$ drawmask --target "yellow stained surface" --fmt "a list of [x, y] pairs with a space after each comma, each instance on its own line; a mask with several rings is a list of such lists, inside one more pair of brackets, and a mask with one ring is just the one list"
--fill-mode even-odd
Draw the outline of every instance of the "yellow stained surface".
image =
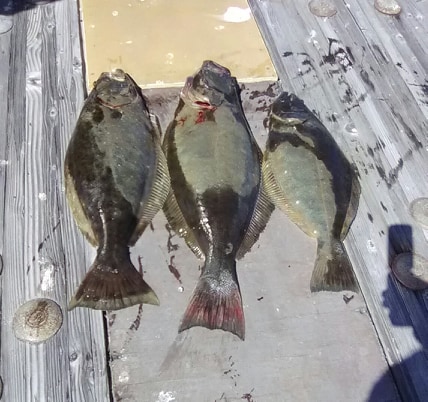
[[97, 79], [101, 72], [121, 68], [127, 72], [143, 87], [164, 87], [182, 85], [188, 75], [192, 75], [201, 65], [204, 60], [210, 59], [230, 69], [233, 75], [240, 80], [249, 82], [276, 78], [276, 74], [258, 28], [245, 0], [226, 1], [222, 0], [83, 0], [81, 4], [83, 20], [87, 75], [89, 87]]

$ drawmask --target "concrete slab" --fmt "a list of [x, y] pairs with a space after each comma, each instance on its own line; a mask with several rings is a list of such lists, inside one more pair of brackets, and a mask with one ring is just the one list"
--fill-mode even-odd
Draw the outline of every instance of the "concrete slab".
[[87, 79], [90, 85], [101, 73], [118, 67], [128, 71], [141, 86], [160, 87], [180, 86], [201, 64], [204, 59], [212, 59], [232, 69], [239, 78], [251, 81], [275, 79], [276, 74], [261, 36], [245, 0], [235, 0], [232, 5], [228, 0], [211, 1], [207, 0], [184, 0], [177, 2], [166, 0], [83, 0], [81, 4], [86, 52]]
[[[243, 342], [233, 335], [219, 330], [212, 331], [196, 327], [177, 335], [179, 323], [198, 279], [200, 262], [177, 235], [170, 239], [163, 214], [158, 214], [153, 223], [154, 231], [148, 230], [132, 250], [133, 261], [137, 264], [140, 257], [145, 278], [157, 293], [161, 302], [159, 307], [150, 306], [134, 307], [109, 314], [109, 339], [114, 398], [118, 401], [234, 401], [245, 400], [262, 402], [293, 401], [366, 401], [378, 379], [387, 373], [378, 395], [378, 401], [399, 401], [365, 304], [361, 295], [348, 292], [310, 294], [309, 283], [315, 257], [316, 243], [305, 235], [279, 211], [275, 211], [266, 229], [250, 253], [237, 264], [246, 320], [246, 338]], [[263, 125], [267, 107], [277, 91], [272, 83], [245, 85], [242, 96], [247, 117], [260, 145], [264, 146], [266, 135]], [[163, 129], [170, 120], [178, 100], [178, 89], [165, 92], [145, 91], [152, 103], [153, 111], [159, 113]], [[175, 275], [167, 268], [172, 263], [176, 271]]]

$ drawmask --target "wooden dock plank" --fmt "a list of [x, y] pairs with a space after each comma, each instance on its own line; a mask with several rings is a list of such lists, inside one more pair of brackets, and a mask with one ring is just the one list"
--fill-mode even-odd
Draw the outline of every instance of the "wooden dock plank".
[[[12, 401], [108, 401], [108, 388], [102, 313], [82, 309], [67, 313], [67, 303], [90, 263], [90, 251], [76, 228], [65, 203], [62, 167], [66, 147], [82, 103], [84, 86], [83, 82], [77, 6], [75, 1], [70, 0], [43, 5], [14, 14], [14, 26], [10, 34], [10, 72], [7, 90], [6, 142], [1, 150], [5, 163], [2, 167], [5, 176], [4, 213], [2, 228], [2, 250], [4, 265], [2, 280], [2, 314], [0, 371], [4, 384], [3, 400]], [[55, 337], [39, 345], [26, 344], [16, 339], [12, 330], [12, 320], [18, 305], [36, 297], [45, 297], [55, 300], [62, 309], [64, 317], [63, 326]]]
[[[318, 18], [311, 14], [305, 2], [250, 0], [250, 4], [273, 60], [284, 89], [297, 93], [319, 116], [360, 171], [363, 190], [358, 214], [346, 242], [362, 291], [389, 363], [393, 366], [396, 381], [405, 400], [423, 400], [428, 392], [428, 382], [423, 374], [428, 370], [428, 362], [420, 347], [428, 343], [427, 313], [422, 294], [406, 290], [389, 277], [389, 263], [394, 254], [409, 250], [409, 244], [397, 234], [389, 236], [397, 225], [410, 225], [413, 239], [412, 250], [427, 258], [426, 234], [412, 219], [409, 212], [409, 203], [414, 199], [428, 194], [426, 96], [421, 89], [425, 82], [427, 56], [421, 49], [427, 36], [421, 35], [413, 41], [417, 29], [408, 20], [407, 3], [403, 5], [403, 12], [399, 22], [376, 12], [370, 2], [335, 2], [339, 13], [330, 19]], [[409, 62], [405, 69], [413, 74], [411, 80], [396, 63]], [[422, 5], [415, 2], [407, 2], [413, 11]]]

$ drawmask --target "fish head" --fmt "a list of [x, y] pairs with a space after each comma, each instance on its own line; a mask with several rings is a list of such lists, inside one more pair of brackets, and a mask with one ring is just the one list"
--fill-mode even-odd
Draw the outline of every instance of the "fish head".
[[281, 123], [291, 126], [295, 126], [303, 123], [307, 120], [309, 116], [309, 112], [306, 106], [302, 100], [295, 95], [287, 92], [283, 92], [273, 103], [270, 110], [269, 115], [272, 118], [281, 121]]
[[137, 85], [130, 76], [120, 69], [116, 69], [111, 72], [106, 72], [102, 73], [94, 85], [97, 95], [97, 100], [105, 106], [114, 109], [120, 108], [133, 102], [139, 98], [138, 91], [139, 90]]
[[235, 98], [237, 86], [236, 79], [232, 77], [230, 71], [226, 68], [212, 61], [208, 60], [203, 62], [202, 67], [192, 76], [187, 78], [185, 85], [181, 92], [180, 96], [183, 101], [190, 106], [199, 109], [214, 110], [222, 104], [226, 100], [231, 101]]

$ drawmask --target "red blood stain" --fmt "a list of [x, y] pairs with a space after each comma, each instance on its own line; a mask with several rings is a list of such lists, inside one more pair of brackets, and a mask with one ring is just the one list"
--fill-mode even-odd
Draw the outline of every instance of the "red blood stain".
[[181, 118], [177, 121], [177, 125], [181, 125], [180, 126], [184, 125], [184, 124], [186, 120], [186, 118], [184, 117], [182, 118]]
[[205, 113], [203, 110], [199, 110], [201, 111], [198, 111], [198, 115], [195, 121], [195, 124], [197, 124], [205, 122], [206, 118]]

